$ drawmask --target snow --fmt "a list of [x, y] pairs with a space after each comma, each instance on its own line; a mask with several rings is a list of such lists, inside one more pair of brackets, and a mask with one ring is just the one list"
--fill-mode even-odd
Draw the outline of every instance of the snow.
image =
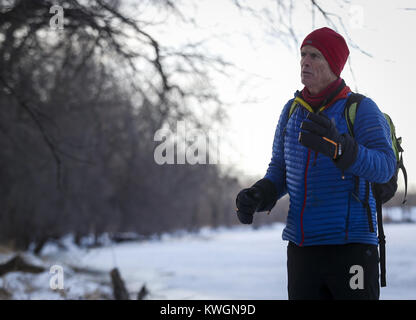
[[403, 208], [397, 207], [392, 207], [390, 208], [383, 208], [383, 217], [388, 218], [393, 222], [401, 222], [407, 220], [409, 221], [407, 222], [416, 222], [416, 207], [406, 207], [405, 206], [406, 210], [401, 209]]
[[[245, 299], [249, 300], [266, 299], [287, 299], [286, 254], [287, 243], [280, 238], [284, 225], [279, 223], [256, 229], [246, 225], [227, 229], [203, 229], [198, 234], [165, 235], [161, 239], [108, 245], [104, 247], [86, 250], [71, 246], [68, 251], [57, 250], [49, 245], [41, 257], [47, 265], [56, 264], [64, 266], [65, 278], [65, 290], [58, 292], [49, 289], [50, 273], [46, 272], [39, 275], [29, 275], [16, 272], [7, 274], [0, 282], [0, 287], [7, 285], [13, 293], [13, 299], [77, 299], [111, 297], [111, 281], [108, 274], [113, 267], [118, 267], [133, 300], [144, 284], [150, 292], [146, 299], [195, 299]], [[416, 224], [397, 224], [385, 224], [387, 263], [387, 287], [381, 289], [381, 299], [416, 299]], [[71, 265], [96, 271], [82, 275], [71, 269]], [[24, 288], [24, 282], [31, 281], [32, 291]], [[105, 293], [100, 297], [99, 292]], [[67, 239], [69, 245], [71, 240]]]

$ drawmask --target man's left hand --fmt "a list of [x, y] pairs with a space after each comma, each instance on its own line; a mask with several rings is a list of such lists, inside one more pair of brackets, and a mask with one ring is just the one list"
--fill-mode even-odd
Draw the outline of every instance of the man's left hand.
[[307, 117], [308, 121], [303, 121], [301, 125], [302, 130], [299, 135], [299, 142], [303, 145], [315, 151], [326, 155], [333, 159], [337, 159], [342, 153], [342, 146], [340, 143], [340, 135], [334, 123], [326, 117], [322, 115], [313, 113], [309, 113]]
[[330, 157], [340, 169], [345, 170], [355, 161], [358, 150], [358, 146], [354, 139], [349, 134], [340, 134], [336, 128], [335, 123], [322, 114], [309, 113], [306, 121], [303, 121], [301, 125], [301, 131], [299, 135], [299, 142], [306, 147]]

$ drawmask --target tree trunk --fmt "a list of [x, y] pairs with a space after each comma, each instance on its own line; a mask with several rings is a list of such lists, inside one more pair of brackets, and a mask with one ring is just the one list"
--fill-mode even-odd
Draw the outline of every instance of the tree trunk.
[[113, 268], [110, 273], [112, 281], [113, 287], [114, 299], [117, 300], [130, 300], [129, 294], [122, 279], [118, 270], [118, 268]]

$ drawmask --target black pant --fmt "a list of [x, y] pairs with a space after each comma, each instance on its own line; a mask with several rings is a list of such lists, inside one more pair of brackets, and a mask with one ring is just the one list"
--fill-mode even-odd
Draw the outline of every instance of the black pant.
[[287, 250], [288, 288], [289, 300], [314, 300], [318, 299], [323, 300], [341, 300], [345, 299], [362, 300], [368, 299], [373, 300], [378, 300], [380, 291], [379, 282], [379, 273], [378, 264], [379, 260], [377, 246], [366, 244], [324, 245], [300, 247], [290, 241]]

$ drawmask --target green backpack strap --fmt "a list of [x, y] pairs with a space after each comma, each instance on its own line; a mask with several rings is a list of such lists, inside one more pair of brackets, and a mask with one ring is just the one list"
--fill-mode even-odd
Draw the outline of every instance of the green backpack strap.
[[366, 96], [356, 93], [352, 92], [347, 99], [344, 111], [344, 115], [347, 122], [347, 124], [348, 130], [351, 136], [354, 137], [354, 133], [353, 128], [358, 108], [361, 102], [365, 97]]
[[407, 172], [404, 166], [403, 161], [402, 155], [401, 153], [398, 165], [399, 167], [402, 171], [404, 177], [405, 185], [405, 191], [404, 198], [402, 204], [405, 204], [407, 200]]
[[[347, 99], [344, 110], [344, 116], [346, 120], [349, 133], [353, 138], [354, 136], [354, 125], [357, 112], [359, 106], [361, 102], [365, 97], [365, 96], [357, 93], [351, 92]], [[358, 196], [359, 182], [359, 177], [355, 175], [355, 183], [353, 196], [357, 199], [359, 200]], [[370, 215], [369, 219], [372, 216]], [[373, 226], [371, 225], [370, 229]]]

